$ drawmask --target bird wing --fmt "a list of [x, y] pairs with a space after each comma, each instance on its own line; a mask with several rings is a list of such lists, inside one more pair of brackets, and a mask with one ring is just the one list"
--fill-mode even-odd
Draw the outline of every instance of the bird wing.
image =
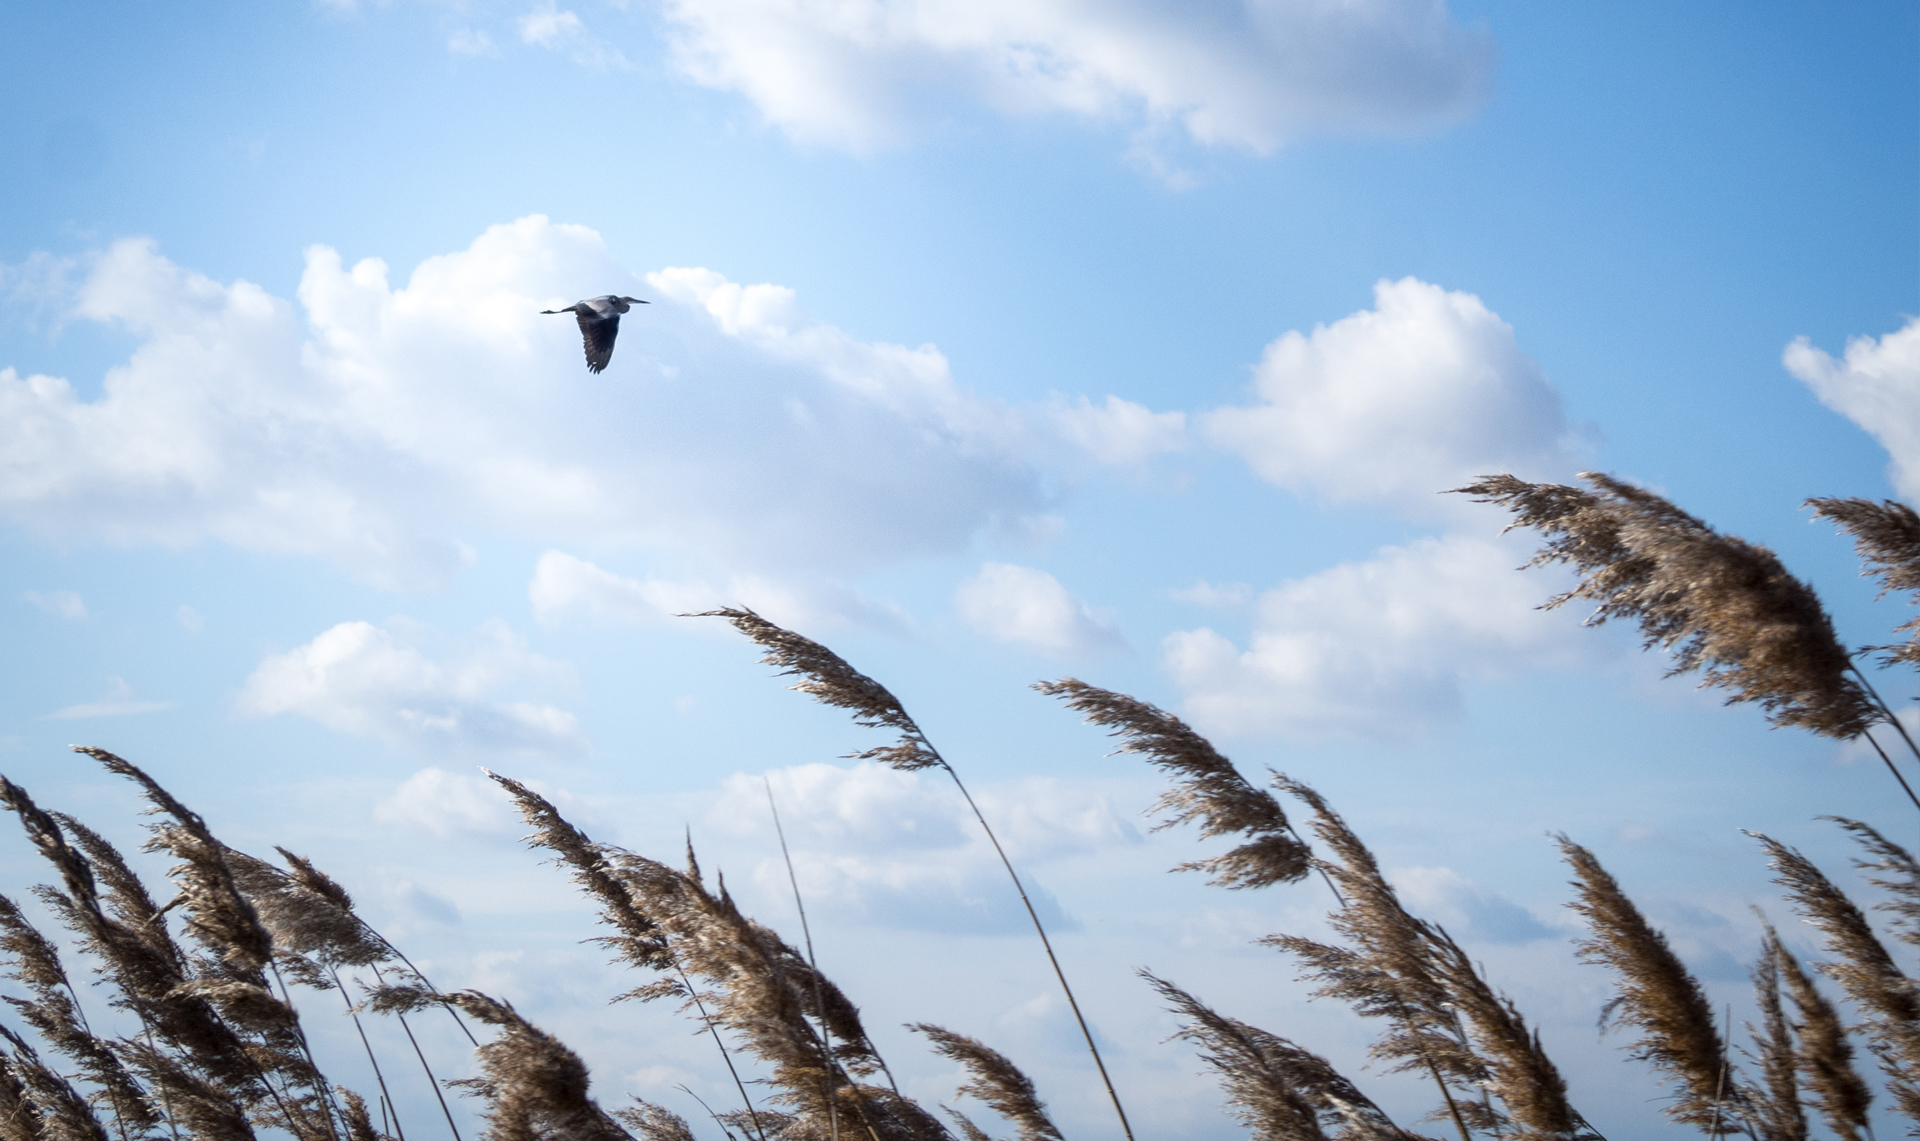
[[591, 372], [598, 373], [604, 370], [610, 361], [619, 325], [619, 315], [611, 314], [603, 317], [596, 315], [585, 309], [580, 309], [576, 315], [583, 337], [586, 360]]

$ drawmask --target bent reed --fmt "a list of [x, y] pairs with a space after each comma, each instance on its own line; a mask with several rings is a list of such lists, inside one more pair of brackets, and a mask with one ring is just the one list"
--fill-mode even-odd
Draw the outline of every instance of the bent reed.
[[[0, 941], [13, 1024], [0, 1027], [0, 1141], [252, 1141], [264, 1132], [305, 1141], [406, 1141], [392, 1089], [415, 1063], [436, 1093], [449, 1137], [463, 1141], [442, 1089], [479, 1099], [486, 1141], [692, 1141], [707, 1129], [647, 1100], [610, 1111], [595, 1101], [581, 1056], [495, 995], [439, 988], [358, 915], [349, 892], [303, 857], [278, 848], [279, 863], [232, 849], [142, 769], [102, 749], [76, 749], [136, 785], [154, 817], [145, 849], [174, 858], [164, 905], [107, 839], [0, 776], [0, 798], [58, 881], [33, 891], [72, 949], [38, 929], [17, 902], [0, 895]], [[1314, 997], [1336, 1000], [1376, 1027], [1371, 1059], [1428, 1085], [1432, 1109], [1417, 1121], [1397, 1123], [1356, 1080], [1304, 1045], [1221, 1012], [1175, 980], [1139, 973], [1224, 1090], [1228, 1115], [1262, 1141], [1433, 1141], [1428, 1126], [1464, 1141], [1606, 1141], [1606, 1107], [1583, 1112], [1537, 1029], [1446, 929], [1409, 911], [1369, 848], [1318, 791], [1282, 773], [1256, 785], [1177, 715], [1068, 677], [1036, 684], [1168, 776], [1155, 827], [1197, 823], [1199, 838], [1238, 837], [1230, 851], [1177, 865], [1229, 890], [1275, 890], [1317, 875], [1331, 894], [1328, 941], [1281, 933], [1259, 941], [1292, 959]], [[1589, 849], [1558, 836], [1585, 931], [1573, 954], [1610, 974], [1614, 994], [1600, 1015], [1634, 1033], [1625, 1051], [1667, 1086], [1666, 1117], [1707, 1136], [1804, 1141], [1815, 1117], [1837, 1138], [1871, 1140], [1875, 1100], [1920, 1136], [1920, 983], [1901, 963], [1920, 943], [1920, 861], [1864, 821], [1830, 818], [1861, 848], [1858, 868], [1885, 900], [1862, 910], [1830, 876], [1790, 847], [1753, 833], [1789, 908], [1820, 934], [1826, 958], [1798, 961], [1766, 922], [1751, 977], [1758, 1020], [1738, 1046], [1693, 973]], [[996, 1135], [965, 1112], [903, 1095], [849, 995], [780, 933], [744, 914], [719, 877], [710, 886], [689, 842], [682, 867], [591, 839], [526, 784], [488, 772], [610, 931], [596, 941], [644, 980], [613, 1000], [672, 1001], [699, 1026], [732, 1075], [732, 1102], [702, 1110], [728, 1141], [991, 1141]], [[1605, 476], [1587, 475], [1592, 491], [1492, 475], [1461, 490], [1506, 507], [1549, 540], [1534, 562], [1571, 562], [1582, 584], [1547, 602], [1598, 601], [1594, 622], [1632, 617], [1651, 644], [1781, 724], [1846, 739], [1898, 721], [1836, 638], [1817, 597], [1762, 547], [1720, 534], [1657, 496]], [[856, 756], [907, 770], [942, 769], [955, 782], [1002, 861], [1073, 1009], [1124, 1132], [1132, 1134], [1098, 1049], [1018, 874], [965, 785], [892, 693], [824, 646], [743, 609], [715, 611], [758, 644], [801, 691], [898, 737]], [[937, 1025], [909, 1024], [968, 1078], [955, 1092], [999, 1118], [1012, 1141], [1063, 1141], [1038, 1089], [1016, 1063], [978, 1039]], [[1920, 592], [1920, 516], [1900, 505], [1818, 499], [1817, 514], [1841, 523], [1887, 588]], [[295, 992], [330, 995], [355, 1022], [375, 1088], [359, 1092], [329, 1079], [308, 1038]], [[475, 1045], [471, 1062], [440, 1058], [441, 1081], [405, 1018], [451, 1015]], [[96, 1029], [63, 955], [81, 957], [120, 1030]], [[398, 1019], [415, 1056], [381, 1057], [363, 1019]], [[1874, 651], [1920, 664], [1914, 642]], [[415, 1120], [415, 1141], [439, 1131]]]

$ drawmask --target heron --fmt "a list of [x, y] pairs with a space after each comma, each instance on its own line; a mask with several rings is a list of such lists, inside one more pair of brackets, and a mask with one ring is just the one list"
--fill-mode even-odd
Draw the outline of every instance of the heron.
[[618, 330], [620, 318], [634, 304], [649, 304], [644, 300], [626, 296], [604, 295], [583, 300], [562, 309], [540, 311], [544, 314], [575, 313], [583, 338], [587, 365], [590, 371], [597, 374], [606, 368], [610, 360]]

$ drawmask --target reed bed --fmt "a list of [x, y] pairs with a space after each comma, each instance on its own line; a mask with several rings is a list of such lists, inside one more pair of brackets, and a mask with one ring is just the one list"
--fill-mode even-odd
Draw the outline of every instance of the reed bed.
[[[103, 835], [0, 776], [0, 800], [53, 875], [34, 895], [60, 934], [49, 936], [15, 900], [0, 896], [0, 946], [9, 1015], [0, 1025], [0, 1141], [252, 1141], [264, 1134], [304, 1141], [406, 1141], [392, 1087], [426, 1078], [445, 1120], [412, 1122], [413, 1139], [460, 1134], [446, 1094], [476, 1099], [486, 1141], [691, 1141], [717, 1130], [731, 1141], [1065, 1141], [1035, 1082], [991, 1044], [937, 1024], [910, 1023], [933, 1052], [963, 1069], [962, 1107], [924, 1104], [901, 1091], [850, 993], [823, 973], [814, 955], [743, 912], [718, 875], [710, 882], [690, 845], [676, 864], [593, 840], [523, 782], [488, 773], [531, 828], [527, 840], [562, 868], [607, 928], [597, 942], [638, 980], [612, 1001], [669, 1002], [694, 1023], [731, 1075], [733, 1098], [695, 1123], [660, 1103], [600, 1106], [584, 1059], [497, 994], [440, 989], [359, 915], [348, 890], [302, 856], [276, 848], [277, 862], [234, 850], [142, 768], [101, 749], [77, 750], [133, 785], [151, 808], [146, 849], [173, 860], [164, 885], [147, 883]], [[1155, 826], [1194, 825], [1199, 839], [1233, 838], [1233, 848], [1177, 865], [1231, 891], [1327, 891], [1327, 937], [1266, 936], [1315, 998], [1343, 1004], [1375, 1031], [1369, 1056], [1381, 1072], [1409, 1074], [1430, 1089], [1431, 1108], [1416, 1121], [1395, 1121], [1367, 1085], [1303, 1044], [1210, 1005], [1180, 981], [1141, 972], [1140, 1001], [1160, 1003], [1225, 1094], [1225, 1115], [1262, 1141], [1419, 1141], [1441, 1135], [1521, 1141], [1605, 1141], [1610, 1106], [1585, 1107], [1516, 1003], [1442, 926], [1411, 912], [1362, 838], [1316, 789], [1283, 773], [1252, 780], [1181, 718], [1129, 696], [1067, 678], [1036, 685], [1168, 777]], [[1624, 1054], [1663, 1083], [1667, 1118], [1705, 1136], [1804, 1141], [1819, 1127], [1851, 1141], [1896, 1121], [1920, 1136], [1920, 987], [1907, 969], [1920, 942], [1920, 861], [1865, 821], [1832, 820], [1860, 851], [1853, 870], [1879, 898], [1863, 909], [1830, 872], [1770, 836], [1752, 834], [1790, 911], [1819, 935], [1822, 958], [1798, 959], [1764, 918], [1751, 972], [1754, 1018], [1738, 1042], [1683, 959], [1588, 847], [1558, 837], [1584, 933], [1568, 951], [1612, 980], [1603, 1017], [1625, 1031]], [[1719, 534], [1663, 499], [1605, 476], [1587, 476], [1590, 490], [1490, 476], [1463, 490], [1514, 510], [1517, 524], [1548, 536], [1537, 562], [1571, 562], [1583, 581], [1546, 605], [1595, 601], [1595, 621], [1629, 618], [1684, 671], [1764, 709], [1775, 723], [1846, 739], [1898, 722], [1836, 637], [1817, 597], [1762, 547]], [[824, 646], [743, 609], [714, 612], [750, 637], [801, 691], [895, 737], [858, 757], [951, 777], [993, 844], [1069, 1002], [1072, 990], [1012, 862], [958, 775], [892, 693]], [[1853, 534], [1871, 572], [1891, 590], [1920, 591], [1920, 517], [1900, 505], [1824, 499], [1813, 506]], [[323, 1005], [353, 1018], [374, 1088], [353, 1090], [326, 1073], [359, 1061], [319, 1058], [302, 1020]], [[473, 1044], [472, 1056], [428, 1058], [406, 1018], [453, 1016]], [[376, 1051], [366, 1025], [390, 1017], [405, 1031], [413, 1057]], [[1122, 1131], [1132, 1133], [1078, 1002], [1072, 1006]], [[1911, 642], [1874, 649], [1894, 662], [1920, 662]]]

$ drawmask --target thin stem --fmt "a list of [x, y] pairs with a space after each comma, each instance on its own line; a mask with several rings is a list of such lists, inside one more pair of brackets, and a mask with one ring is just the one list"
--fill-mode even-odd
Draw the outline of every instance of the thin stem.
[[1880, 695], [1876, 689], [1856, 664], [1850, 662], [1849, 667], [1866, 689], [1872, 699], [1886, 715], [1888, 720], [1900, 735], [1918, 760], [1920, 760], [1920, 749], [1906, 730], [1896, 714]]
[[[164, 1081], [155, 1081], [153, 1086], [157, 1093], [172, 1141], [179, 1141], [180, 1135], [172, 1113]], [[140, 1019], [149, 1052], [157, 1056], [158, 1050], [154, 1043], [152, 1028], [144, 1011], [136, 1007], [136, 1013]]]
[[1722, 1126], [1722, 1104], [1730, 1063], [1730, 1055], [1731, 1007], [1729, 1003], [1725, 1009], [1725, 1030], [1723, 1034], [1723, 1052], [1722, 1065], [1717, 1080], [1714, 1100], [1713, 1137], [1717, 1138], [1723, 1135]]
[[[462, 1141], [458, 1129], [437, 1079], [433, 1074], [425, 1056], [403, 1013], [396, 1012], [396, 1016], [406, 1035], [427, 1077], [448, 1124], [455, 1141]], [[377, 964], [370, 964], [378, 980], [384, 986], [384, 978]]]
[[837, 1072], [832, 1054], [831, 1037], [827, 1021], [821, 978], [802, 898], [771, 785], [770, 776], [763, 773], [763, 783], [801, 924], [812, 980], [821, 1044], [826, 1063], [827, 1099], [831, 1141], [839, 1141], [836, 1080]]
[[683, 1083], [676, 1087], [687, 1094], [699, 1103], [713, 1121], [722, 1128], [723, 1133], [730, 1141], [734, 1141], [734, 1133], [700, 1096]]
[[[386, 1119], [392, 1101], [384, 1077], [347, 988], [332, 965], [328, 965], [328, 971], [340, 993], [359, 1035], [380, 1089], [383, 1126], [389, 1125]], [[393, 1108], [390, 1129], [383, 1130], [397, 1135], [398, 1141], [405, 1141], [404, 1131], [398, 1119], [397, 1108]]]
[[729, 1051], [718, 1033], [715, 1020], [708, 1015], [698, 993], [672, 949], [669, 945], [667, 951], [680, 978], [703, 1023], [713, 1038], [736, 1085], [755, 1130], [760, 1136], [760, 1141], [766, 1141], [766, 1134], [749, 1097]]
[[1041, 921], [1021, 881], [997, 837], [957, 773], [922, 735], [921, 740], [953, 781], [988, 838], [1014, 885], [1045, 950], [1046, 955], [1067, 1000], [1119, 1119], [1127, 1141], [1134, 1141], [1134, 1136], [1125, 1112], [1090, 1030]]
[[[76, 991], [61, 968], [61, 982], [70, 996], [78, 1022], [83, 1033], [98, 1045], [104, 1046], [92, 1033]], [[127, 1133], [120, 1106], [119, 1095], [109, 1084], [106, 1088], [113, 1105], [116, 1129], [120, 1134], [122, 1141], [128, 1141]]]
[[1914, 804], [1916, 808], [1920, 810], [1920, 798], [1899, 771], [1885, 751], [1871, 735], [1869, 731], [1863, 731], [1862, 736], [1871, 745]]
[[313, 1074], [311, 1085], [321, 1108], [330, 1138], [340, 1141], [341, 1131], [336, 1128], [335, 1115], [339, 1112], [331, 1087], [319, 1069], [281, 973], [275, 961], [269, 959], [268, 963], [283, 1001], [290, 1010], [295, 1010], [294, 1031], [302, 1053]]

